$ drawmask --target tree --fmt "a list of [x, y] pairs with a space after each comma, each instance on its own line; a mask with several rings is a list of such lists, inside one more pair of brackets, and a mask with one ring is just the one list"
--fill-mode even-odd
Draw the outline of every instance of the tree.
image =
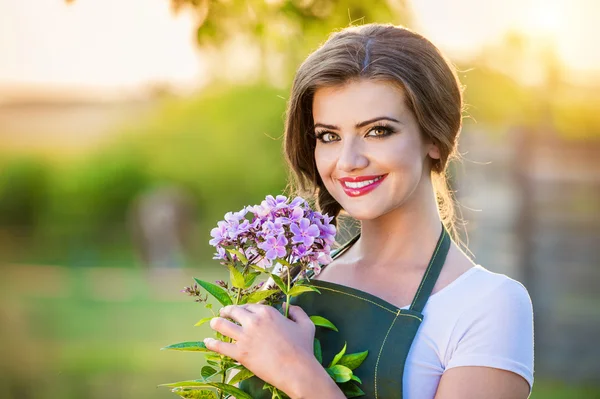
[[[176, 13], [184, 10], [195, 12], [198, 17], [196, 37], [200, 47], [219, 47], [236, 38], [243, 37], [249, 45], [258, 49], [260, 55], [258, 59], [261, 78], [268, 78], [269, 66], [275, 64], [275, 57], [279, 57], [281, 68], [276, 73], [286, 76], [292, 73], [308, 51], [317, 46], [329, 32], [359, 22], [378, 22], [405, 23], [409, 22], [408, 11], [404, 0], [373, 0], [367, 3], [362, 0], [170, 0]], [[227, 54], [221, 54], [223, 63], [227, 60]]]

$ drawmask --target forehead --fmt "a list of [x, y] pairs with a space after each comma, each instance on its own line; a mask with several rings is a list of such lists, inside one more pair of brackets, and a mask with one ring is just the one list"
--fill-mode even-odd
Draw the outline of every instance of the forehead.
[[369, 80], [357, 80], [339, 86], [323, 87], [316, 90], [313, 99], [313, 118], [315, 122], [338, 124], [352, 124], [380, 116], [387, 116], [400, 118], [408, 112], [405, 101], [405, 94], [401, 87], [390, 82]]

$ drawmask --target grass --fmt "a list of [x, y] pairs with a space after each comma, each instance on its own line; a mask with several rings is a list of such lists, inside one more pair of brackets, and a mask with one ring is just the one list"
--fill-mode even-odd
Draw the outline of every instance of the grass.
[[197, 377], [204, 358], [197, 354], [159, 351], [161, 347], [178, 342], [197, 339], [209, 335], [208, 327], [193, 327], [194, 323], [206, 315], [207, 310], [178, 291], [190, 283], [192, 275], [209, 280], [226, 277], [214, 269], [177, 271], [167, 271], [156, 274], [134, 269], [74, 269], [16, 266], [3, 271], [7, 277], [0, 285], [1, 293], [0, 318], [2, 345], [0, 349], [0, 398], [34, 397], [42, 399], [51, 398], [174, 398], [168, 389], [155, 387], [161, 383]]

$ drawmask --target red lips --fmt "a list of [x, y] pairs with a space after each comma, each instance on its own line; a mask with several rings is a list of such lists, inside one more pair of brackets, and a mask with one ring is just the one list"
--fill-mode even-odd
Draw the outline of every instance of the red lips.
[[[351, 197], [356, 197], [364, 195], [376, 188], [383, 181], [387, 175], [375, 175], [365, 176], [349, 177], [339, 178], [343, 189], [346, 194]], [[366, 181], [375, 180], [372, 183], [362, 187], [350, 187], [345, 183], [357, 183]]]

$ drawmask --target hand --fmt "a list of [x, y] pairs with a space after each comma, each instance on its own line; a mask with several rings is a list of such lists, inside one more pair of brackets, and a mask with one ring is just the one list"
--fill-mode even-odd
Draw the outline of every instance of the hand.
[[[237, 305], [223, 307], [220, 312], [221, 317], [213, 318], [210, 323], [211, 328], [228, 337], [232, 338], [235, 342], [229, 343], [209, 338], [204, 340], [207, 348], [214, 351], [235, 359], [251, 371], [258, 377], [290, 395], [297, 390], [299, 385], [311, 380], [295, 381], [301, 377], [305, 378], [309, 369], [313, 368], [315, 373], [321, 374], [325, 372], [314, 357], [313, 349], [315, 330], [315, 326], [308, 316], [300, 307], [291, 305], [289, 309], [289, 319], [270, 306], [258, 304]], [[226, 318], [228, 318], [242, 325], [237, 325]]]

